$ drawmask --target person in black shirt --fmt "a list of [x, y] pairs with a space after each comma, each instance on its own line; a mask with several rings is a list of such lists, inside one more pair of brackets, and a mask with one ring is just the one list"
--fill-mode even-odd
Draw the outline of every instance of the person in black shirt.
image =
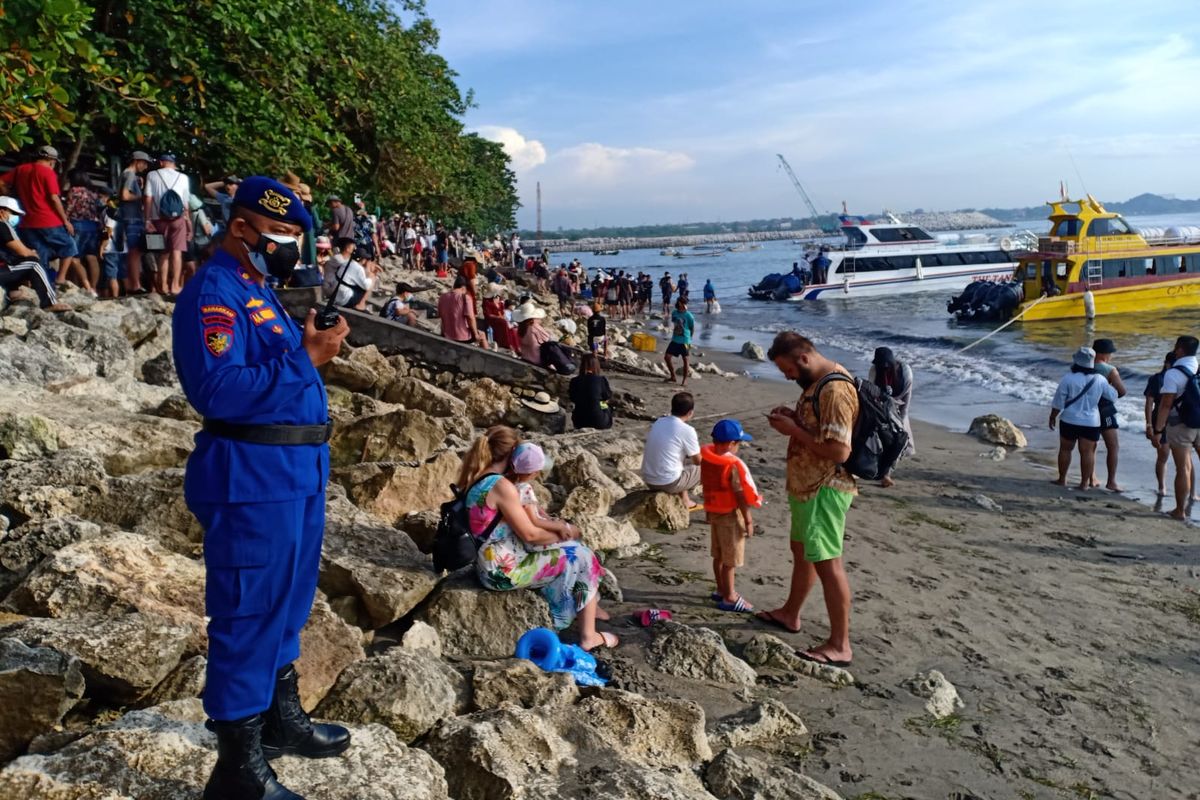
[[573, 405], [572, 418], [574, 429], [593, 428], [604, 430], [611, 428], [613, 423], [612, 412], [607, 402], [612, 396], [607, 379], [602, 375], [599, 360], [594, 354], [588, 353], [581, 358], [581, 373], [570, 380], [569, 397]]
[[609, 358], [609, 347], [606, 332], [606, 319], [601, 313], [596, 312], [586, 320], [589, 352], [605, 358]]
[[39, 299], [39, 306], [44, 310], [56, 313], [71, 310], [69, 305], [58, 303], [53, 284], [39, 260], [37, 252], [25, 245], [12, 227], [16, 215], [25, 213], [16, 198], [5, 196], [0, 198], [0, 289], [5, 290], [22, 285], [27, 281], [31, 284]]
[[1157, 496], [1162, 499], [1166, 494], [1166, 467], [1171, 454], [1170, 448], [1167, 444], [1165, 433], [1155, 436], [1154, 431], [1154, 422], [1157, 417], [1161, 399], [1163, 378], [1166, 372], [1173, 367], [1176, 360], [1174, 350], [1167, 354], [1161, 371], [1151, 376], [1144, 391], [1145, 401], [1146, 427], [1145, 434], [1155, 447], [1157, 455], [1155, 469], [1157, 481]]
[[668, 318], [670, 314], [670, 310], [671, 300], [675, 287], [670, 277], [670, 273], [666, 272], [659, 282], [662, 298], [663, 317]]

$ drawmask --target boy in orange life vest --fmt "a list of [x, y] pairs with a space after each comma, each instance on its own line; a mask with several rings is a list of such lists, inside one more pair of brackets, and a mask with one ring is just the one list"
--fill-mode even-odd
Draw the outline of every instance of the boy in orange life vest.
[[742, 441], [753, 441], [737, 420], [723, 419], [715, 425], [712, 434], [713, 443], [701, 448], [701, 480], [703, 487], [704, 503], [711, 529], [711, 544], [717, 591], [711, 596], [721, 610], [747, 613], [753, 611], [753, 607], [734, 588], [735, 570], [744, 564], [745, 539], [753, 534], [752, 507], [761, 507], [762, 501], [746, 464], [736, 455]]

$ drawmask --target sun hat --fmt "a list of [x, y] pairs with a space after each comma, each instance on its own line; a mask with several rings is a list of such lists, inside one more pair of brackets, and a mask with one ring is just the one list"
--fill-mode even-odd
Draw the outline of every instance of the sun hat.
[[544, 319], [547, 315], [545, 310], [537, 306], [530, 300], [520, 305], [513, 313], [513, 320], [518, 323], [533, 319]]
[[19, 202], [16, 198], [9, 196], [0, 196], [0, 207], [9, 210], [18, 215], [24, 215], [25, 213]]
[[712, 433], [712, 438], [715, 443], [725, 443], [745, 441], [753, 441], [753, 437], [745, 432], [740, 422], [735, 419], [722, 419], [715, 424]]
[[1104, 338], [1094, 340], [1093, 349], [1096, 354], [1112, 354], [1117, 352], [1117, 348], [1112, 339]]
[[1073, 356], [1073, 363], [1077, 366], [1089, 369], [1094, 369], [1095, 352], [1092, 348], [1084, 346], [1079, 348]]
[[523, 442], [516, 447], [511, 458], [512, 471], [519, 475], [529, 475], [542, 471], [546, 464], [546, 457], [542, 448], [536, 444], [528, 442]]
[[533, 410], [544, 413], [556, 413], [561, 409], [557, 402], [553, 400], [547, 392], [542, 391], [537, 393], [531, 398], [523, 398], [521, 402], [527, 407]]
[[577, 325], [574, 320], [567, 318], [557, 320], [556, 325], [567, 334], [572, 335], [577, 332]]
[[195, 193], [190, 193], [188, 202], [189, 210], [194, 211], [200, 210], [203, 206], [203, 202]]
[[154, 160], [146, 151], [138, 150], [132, 153], [130, 157], [130, 161], [139, 160], [149, 163]]
[[315, 243], [317, 250], [331, 250], [332, 246], [331, 239], [327, 236], [318, 236]]

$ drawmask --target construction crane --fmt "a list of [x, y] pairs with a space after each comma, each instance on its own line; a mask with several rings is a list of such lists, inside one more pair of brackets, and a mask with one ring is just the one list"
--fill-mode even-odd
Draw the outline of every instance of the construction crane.
[[782, 167], [787, 174], [803, 201], [810, 213], [811, 219], [815, 222], [823, 215], [818, 211], [792, 169], [790, 165], [782, 154], [777, 154], [777, 157]]

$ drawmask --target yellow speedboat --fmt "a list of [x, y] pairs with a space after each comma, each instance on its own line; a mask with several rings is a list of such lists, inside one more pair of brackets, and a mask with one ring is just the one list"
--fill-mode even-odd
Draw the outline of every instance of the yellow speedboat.
[[[1108, 212], [1089, 194], [1084, 200], [1050, 202], [1051, 234], [1039, 238], [1037, 250], [1021, 256], [1013, 278], [1022, 285], [1024, 301], [1015, 315], [1026, 321], [1080, 318], [1200, 306], [1200, 240], [1190, 241], [1189, 229], [1168, 228], [1162, 236], [1148, 241], [1141, 233], [1131, 228], [1119, 214]], [[1079, 208], [1073, 212], [1064, 207], [1073, 204]]]

